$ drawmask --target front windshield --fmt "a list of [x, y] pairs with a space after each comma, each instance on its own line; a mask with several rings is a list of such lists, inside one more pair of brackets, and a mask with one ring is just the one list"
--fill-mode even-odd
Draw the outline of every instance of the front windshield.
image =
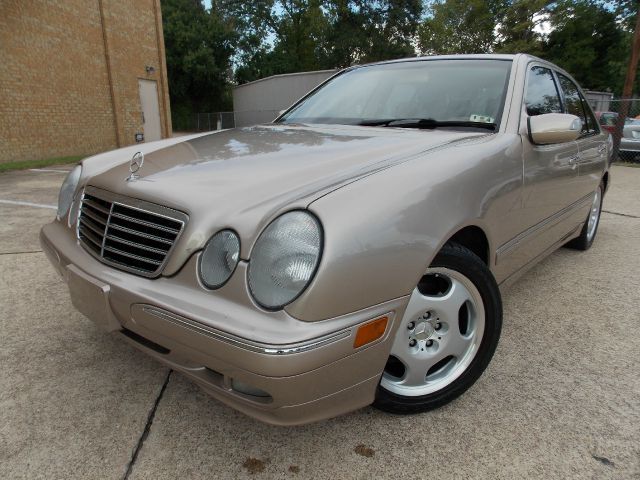
[[367, 66], [347, 71], [333, 79], [281, 117], [278, 123], [345, 124], [371, 124], [384, 120], [427, 119], [434, 122], [447, 122], [499, 124], [512, 62], [503, 60], [433, 60], [401, 62]]

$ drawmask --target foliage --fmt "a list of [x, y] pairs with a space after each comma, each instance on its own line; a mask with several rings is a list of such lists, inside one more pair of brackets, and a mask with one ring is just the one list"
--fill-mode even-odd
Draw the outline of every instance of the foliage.
[[376, 1], [356, 0], [332, 0], [327, 2], [330, 22], [330, 30], [326, 47], [328, 53], [326, 65], [332, 68], [349, 66], [355, 63], [363, 63], [414, 56], [416, 55], [414, 41], [423, 8], [421, 0], [380, 0]]
[[633, 32], [637, 14], [640, 8], [640, 0], [615, 0], [612, 2], [607, 2], [608, 5], [612, 5], [616, 14], [617, 19], [625, 30], [629, 32]]
[[546, 0], [515, 0], [511, 1], [505, 1], [499, 6], [497, 18], [497, 44], [496, 51], [502, 53], [526, 53], [538, 56], [543, 56], [543, 39], [539, 27], [546, 20], [546, 6], [552, 2]]
[[589, 1], [579, 1], [563, 0], [556, 3], [550, 11], [550, 21], [554, 28], [550, 33], [544, 47], [544, 57], [562, 67], [573, 75], [580, 84], [596, 90], [604, 90], [608, 89], [621, 90], [626, 65], [625, 60], [626, 55], [625, 44], [629, 44], [627, 37], [617, 24], [615, 12], [600, 3]]
[[424, 54], [486, 53], [529, 53], [549, 60], [568, 70], [584, 87], [620, 93], [630, 49], [632, 32], [640, 0], [279, 0], [211, 0], [211, 8], [206, 10], [200, 0], [162, 0], [167, 65], [174, 123], [176, 129], [189, 122], [194, 112], [227, 110], [231, 108], [230, 91], [233, 83], [239, 84], [272, 75], [293, 72], [347, 67], [356, 64]]
[[419, 27], [419, 45], [422, 52], [428, 54], [484, 53], [491, 52], [494, 48], [496, 41], [495, 33], [496, 17], [495, 4], [482, 0], [439, 0], [432, 3], [427, 10], [427, 17]]
[[419, 29], [419, 47], [425, 54], [471, 53], [527, 53], [544, 58], [559, 65], [576, 77], [580, 84], [591, 89], [621, 91], [631, 43], [631, 30], [640, 0], [619, 0], [614, 2], [602, 0], [494, 0], [484, 2], [475, 0], [435, 0], [429, 6], [426, 17]]
[[193, 114], [199, 111], [211, 111], [230, 110], [231, 104], [227, 86], [231, 76], [231, 58], [234, 53], [237, 35], [232, 26], [225, 22], [215, 9], [206, 10], [199, 0], [162, 0], [163, 24], [168, 78], [174, 130], [191, 128]]
[[236, 68], [235, 75], [237, 83], [243, 83], [270, 75], [300, 71], [315, 70], [322, 67], [319, 58], [319, 53], [327, 27], [326, 19], [319, 0], [285, 0], [281, 1], [261, 0], [254, 2], [238, 2], [234, 0], [226, 0], [220, 4], [225, 16], [234, 18], [241, 29], [238, 55], [239, 63]]
[[227, 0], [224, 7], [228, 16], [234, 16], [245, 29], [239, 55], [241, 61], [235, 72], [236, 82], [242, 83], [269, 75], [310, 70], [340, 68], [354, 64], [416, 55], [413, 43], [422, 11], [421, 0], [378, 0], [374, 1], [358, 0], [266, 0], [239, 4], [232, 0]]

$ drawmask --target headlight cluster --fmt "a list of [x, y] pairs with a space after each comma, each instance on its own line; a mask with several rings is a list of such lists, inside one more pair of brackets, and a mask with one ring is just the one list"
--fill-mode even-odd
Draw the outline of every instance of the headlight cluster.
[[209, 241], [205, 247], [199, 262], [199, 271], [202, 282], [208, 287], [214, 289], [219, 288], [226, 283], [233, 273], [238, 263], [240, 250], [240, 242], [238, 237], [232, 230], [222, 230], [214, 235]]
[[289, 303], [299, 296], [311, 280], [318, 264], [321, 251], [321, 227], [315, 216], [303, 211], [293, 211], [284, 214], [272, 222], [262, 233], [256, 242], [251, 257], [248, 273], [250, 290], [256, 301], [264, 307], [270, 309], [280, 308]]
[[[322, 232], [320, 224], [315, 216], [305, 211], [291, 211], [280, 216], [267, 226], [258, 238], [252, 251], [248, 269], [248, 280], [251, 293], [254, 298], [262, 307], [272, 310], [281, 308], [293, 301], [301, 294], [311, 281], [319, 263], [322, 244]], [[230, 230], [222, 230], [214, 235], [209, 241], [200, 257], [199, 268], [200, 279], [208, 288], [219, 288], [230, 278], [238, 262], [240, 245], [237, 235]]]
[[60, 190], [58, 199], [57, 218], [60, 220], [67, 214], [73, 201], [74, 194], [80, 179], [82, 169], [81, 165], [78, 165], [71, 170], [64, 180]]

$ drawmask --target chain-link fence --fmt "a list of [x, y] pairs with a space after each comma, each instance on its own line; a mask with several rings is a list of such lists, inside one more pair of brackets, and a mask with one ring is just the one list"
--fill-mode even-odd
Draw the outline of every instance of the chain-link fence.
[[616, 124], [620, 113], [626, 106], [627, 110], [624, 126], [619, 139], [619, 152], [618, 157], [613, 161], [618, 161], [640, 163], [640, 98], [635, 98], [626, 100], [622, 99], [615, 99], [609, 100], [606, 109], [596, 111], [596, 115], [602, 129], [610, 132], [616, 140]]
[[211, 131], [232, 128], [235, 126], [234, 112], [212, 112], [208, 113], [197, 113], [194, 126], [196, 131], [200, 132], [207, 131]]

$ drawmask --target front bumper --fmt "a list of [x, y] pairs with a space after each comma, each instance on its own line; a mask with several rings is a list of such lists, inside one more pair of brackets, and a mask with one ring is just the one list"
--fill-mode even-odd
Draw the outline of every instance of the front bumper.
[[[374, 399], [377, 386], [391, 347], [394, 332], [404, 311], [408, 297], [403, 297], [347, 315], [319, 322], [302, 322], [282, 312], [265, 312], [255, 306], [251, 300], [244, 281], [246, 264], [240, 264], [232, 280], [219, 291], [209, 292], [199, 284], [195, 275], [196, 253], [175, 276], [152, 279], [140, 277], [106, 266], [84, 251], [69, 228], [55, 221], [43, 227], [40, 236], [41, 245], [51, 262], [68, 284], [74, 306], [104, 330], [114, 332], [139, 349], [192, 379], [211, 395], [234, 408], [267, 423], [282, 425], [303, 424], [335, 416], [370, 404]], [[358, 326], [386, 314], [390, 320], [384, 334], [379, 340], [358, 349], [352, 348]]]

